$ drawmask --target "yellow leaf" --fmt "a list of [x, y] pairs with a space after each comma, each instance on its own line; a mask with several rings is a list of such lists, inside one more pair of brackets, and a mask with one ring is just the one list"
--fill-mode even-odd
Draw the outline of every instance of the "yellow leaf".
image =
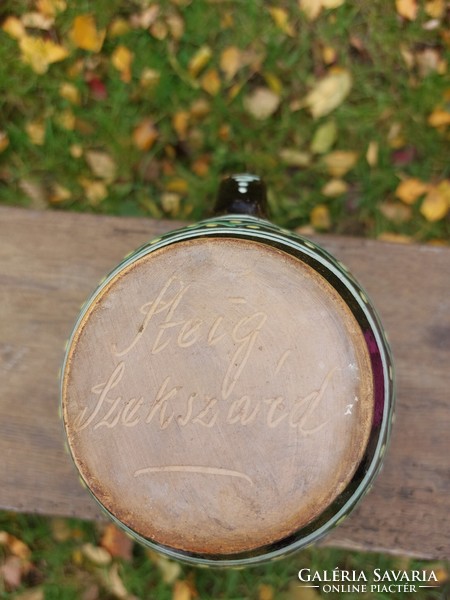
[[412, 214], [411, 207], [397, 202], [384, 202], [379, 205], [379, 209], [383, 216], [397, 224], [401, 224], [407, 222], [411, 219]]
[[44, 40], [38, 37], [25, 35], [19, 39], [19, 45], [21, 52], [23, 61], [31, 66], [34, 71], [39, 74], [43, 74], [47, 71], [50, 64], [64, 60], [69, 54], [66, 48], [49, 40]]
[[201, 87], [208, 93], [213, 96], [217, 95], [221, 87], [221, 83], [219, 75], [216, 69], [210, 69], [201, 77]]
[[116, 177], [117, 166], [114, 160], [107, 153], [93, 150], [88, 150], [85, 155], [86, 161], [94, 175], [108, 182], [112, 182]]
[[188, 68], [189, 74], [193, 77], [197, 77], [199, 73], [203, 70], [210, 60], [212, 56], [212, 49], [208, 46], [204, 45], [196, 52], [189, 62]]
[[337, 138], [337, 128], [335, 123], [333, 120], [329, 120], [318, 127], [314, 134], [311, 144], [310, 148], [312, 153], [319, 154], [324, 154], [328, 152], [334, 144]]
[[141, 73], [140, 80], [140, 85], [144, 88], [153, 88], [159, 83], [160, 79], [160, 73], [154, 69], [148, 68], [144, 68]]
[[69, 149], [70, 155], [74, 158], [79, 158], [82, 156], [83, 152], [82, 146], [78, 144], [72, 144]]
[[2, 29], [11, 37], [15, 39], [19, 39], [26, 35], [25, 28], [22, 23], [17, 17], [13, 16], [8, 16], [5, 20], [2, 25]]
[[222, 51], [220, 59], [220, 67], [223, 72], [225, 76], [226, 81], [230, 81], [236, 74], [239, 69], [242, 65], [242, 54], [239, 48], [235, 46], [230, 46]]
[[33, 121], [26, 124], [25, 129], [30, 140], [33, 144], [38, 145], [43, 145], [45, 140], [45, 127], [43, 121]]
[[266, 119], [276, 112], [280, 103], [280, 97], [268, 88], [259, 87], [245, 97], [243, 101], [244, 107], [255, 119], [260, 120]]
[[396, 3], [396, 9], [398, 14], [404, 18], [412, 21], [416, 19], [418, 10], [417, 0], [396, 0], [395, 5]]
[[149, 31], [153, 37], [160, 41], [164, 40], [167, 37], [168, 33], [168, 28], [166, 24], [162, 20], [158, 20], [150, 26]]
[[53, 27], [54, 23], [54, 16], [47, 16], [39, 12], [30, 12], [22, 15], [21, 21], [25, 27], [35, 29], [39, 29], [47, 31]]
[[295, 35], [295, 31], [292, 25], [289, 21], [289, 15], [286, 9], [279, 7], [270, 7], [269, 12], [275, 24], [278, 28], [289, 36], [293, 37]]
[[328, 65], [332, 64], [336, 61], [337, 57], [337, 55], [336, 51], [333, 47], [329, 46], [324, 46], [322, 50], [322, 58], [325, 64]]
[[343, 5], [345, 1], [346, 0], [321, 0], [323, 8], [328, 9], [334, 9], [339, 7]]
[[186, 139], [186, 134], [188, 129], [190, 118], [190, 113], [186, 111], [177, 111], [172, 118], [172, 125], [180, 140]]
[[36, 0], [36, 6], [37, 10], [43, 14], [49, 17], [54, 17], [57, 13], [62, 12], [66, 9], [66, 4], [65, 0]]
[[348, 188], [348, 184], [344, 181], [340, 179], [332, 179], [326, 183], [321, 190], [322, 194], [327, 197], [337, 197], [347, 192]]
[[119, 45], [112, 54], [111, 59], [112, 64], [121, 74], [121, 80], [127, 83], [131, 81], [131, 65], [134, 56], [132, 52], [126, 47], [122, 45]]
[[173, 217], [176, 217], [179, 212], [180, 206], [180, 195], [172, 192], [168, 192], [161, 195], [161, 205], [164, 211], [169, 214]]
[[172, 38], [178, 41], [183, 37], [185, 28], [183, 19], [177, 13], [173, 13], [168, 15], [166, 19], [167, 24]]
[[354, 167], [358, 159], [358, 153], [351, 151], [334, 151], [323, 158], [328, 171], [333, 177], [341, 177]]
[[444, 218], [448, 213], [450, 209], [450, 182], [444, 181], [439, 185], [430, 189], [421, 206], [420, 211], [427, 221], [431, 222], [435, 222]]
[[425, 5], [425, 11], [427, 15], [433, 18], [439, 19], [443, 17], [445, 13], [446, 6], [445, 0], [428, 0]]
[[[67, 541], [71, 535], [71, 529], [67, 525], [65, 519], [53, 519], [52, 524], [53, 538], [57, 541]], [[70, 199], [72, 195], [69, 189], [57, 183], [54, 183], [49, 198], [49, 202], [52, 204], [59, 204], [64, 201]], [[58, 527], [57, 522], [61, 525]]]
[[71, 110], [65, 110], [60, 113], [55, 115], [55, 120], [60, 127], [70, 131], [74, 130], [76, 122], [75, 116]]
[[378, 142], [374, 141], [371, 141], [368, 146], [368, 148], [366, 154], [366, 159], [369, 166], [373, 167], [377, 165], [378, 161], [378, 157], [379, 147]]
[[260, 584], [258, 588], [258, 600], [273, 600], [274, 598], [274, 590], [272, 586], [267, 584]]
[[192, 164], [191, 169], [193, 173], [200, 177], [205, 177], [208, 175], [210, 166], [210, 159], [209, 155], [204, 155], [195, 160]]
[[270, 90], [272, 90], [275, 94], [280, 95], [281, 95], [283, 88], [281, 80], [273, 73], [269, 72], [265, 73], [264, 74], [264, 78]]
[[133, 132], [133, 141], [136, 146], [141, 150], [145, 151], [150, 149], [153, 145], [158, 137], [158, 133], [151, 119], [146, 118], [139, 123], [135, 128]]
[[[109, 565], [112, 559], [110, 554], [103, 548], [94, 545], [90, 543], [86, 543], [81, 548], [82, 554], [88, 561], [97, 566], [104, 566]], [[80, 182], [84, 188], [89, 200], [91, 200], [90, 194], [97, 200], [103, 199], [106, 195], [106, 189], [103, 183], [84, 179]], [[95, 189], [98, 183], [100, 185], [99, 189], [105, 190], [105, 194], [99, 197], [98, 190]]]
[[308, 167], [311, 163], [311, 155], [307, 152], [300, 151], [295, 149], [286, 148], [280, 151], [279, 155], [281, 159], [286, 165], [299, 168]]
[[59, 91], [59, 95], [70, 102], [75, 105], [79, 105], [81, 102], [80, 92], [76, 86], [72, 84], [67, 82], [60, 83]]
[[305, 97], [305, 104], [309, 109], [314, 118], [318, 118], [330, 113], [342, 103], [349, 93], [352, 85], [352, 81], [350, 73], [347, 70], [342, 69], [331, 72], [316, 84], [312, 91]]
[[72, 41], [77, 48], [79, 48], [97, 53], [101, 50], [105, 36], [106, 30], [98, 30], [96, 24], [93, 14], [83, 14], [85, 15], [80, 15], [75, 18], [69, 35]]
[[318, 17], [322, 9], [322, 0], [299, 0], [299, 7], [304, 13], [308, 20], [313, 21]]
[[192, 596], [191, 589], [189, 585], [186, 581], [179, 581], [181, 580], [175, 582], [173, 591], [172, 600], [191, 600]]
[[428, 119], [428, 124], [432, 126], [437, 128], [449, 125], [450, 123], [450, 112], [447, 111], [441, 108], [436, 108], [430, 115]]
[[331, 221], [329, 211], [327, 205], [319, 204], [313, 208], [310, 214], [310, 221], [315, 229], [328, 230], [331, 226]]
[[173, 179], [166, 184], [165, 189], [169, 192], [177, 193], [183, 195], [187, 193], [189, 188], [188, 183], [185, 179], [179, 178], [175, 178], [177, 179]]
[[400, 200], [406, 204], [410, 205], [414, 203], [419, 197], [423, 195], [428, 191], [430, 186], [426, 183], [416, 178], [409, 178], [402, 181], [398, 186], [395, 192], [395, 194]]
[[4, 151], [9, 145], [9, 138], [6, 132], [2, 131], [0, 131], [0, 153], [4, 152]]
[[111, 22], [108, 28], [108, 38], [115, 38], [124, 35], [130, 31], [130, 25], [127, 20], [121, 17], [117, 17]]

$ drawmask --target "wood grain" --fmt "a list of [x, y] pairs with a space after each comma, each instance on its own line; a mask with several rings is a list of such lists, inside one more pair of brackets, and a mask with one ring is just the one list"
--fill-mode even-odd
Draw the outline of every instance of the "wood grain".
[[[38, 212], [2, 207], [0, 211], [0, 356], [1, 389], [0, 452], [0, 507], [14, 510], [95, 518], [100, 514], [95, 503], [79, 483], [73, 465], [63, 450], [63, 431], [57, 416], [58, 396], [57, 374], [64, 354], [64, 345], [82, 303], [96, 286], [101, 277], [118, 263], [123, 256], [151, 237], [174, 228], [177, 223], [50, 212]], [[437, 558], [450, 556], [450, 397], [450, 249], [429, 246], [402, 246], [357, 239], [317, 236], [316, 240], [346, 264], [366, 288], [382, 316], [394, 353], [398, 390], [397, 418], [384, 469], [371, 492], [347, 520], [327, 538], [325, 544]]]

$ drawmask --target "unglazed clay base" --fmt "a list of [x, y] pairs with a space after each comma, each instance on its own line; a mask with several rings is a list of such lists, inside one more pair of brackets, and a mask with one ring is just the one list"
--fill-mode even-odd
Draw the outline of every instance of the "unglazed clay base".
[[294, 257], [259, 242], [227, 238], [209, 238], [177, 243], [150, 253], [124, 268], [95, 298], [73, 338], [64, 375], [63, 408], [69, 444], [77, 466], [90, 489], [107, 510], [134, 531], [158, 543], [187, 552], [224, 555], [248, 551], [280, 539], [306, 525], [323, 512], [347, 486], [363, 456], [369, 436], [373, 414], [373, 382], [369, 356], [361, 329], [343, 300], [321, 275]]

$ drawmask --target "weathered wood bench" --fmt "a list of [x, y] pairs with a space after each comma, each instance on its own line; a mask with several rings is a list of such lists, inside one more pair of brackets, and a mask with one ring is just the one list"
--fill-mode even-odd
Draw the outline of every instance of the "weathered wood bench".
[[[0, 508], [53, 515], [71, 515], [88, 519], [97, 518], [100, 513], [95, 503], [79, 483], [71, 460], [64, 451], [64, 435], [58, 416], [58, 372], [63, 356], [65, 344], [81, 304], [96, 286], [101, 277], [120, 261], [123, 256], [152, 237], [180, 225], [173, 222], [144, 219], [105, 217], [57, 212], [37, 212], [16, 208], [1, 207], [0, 215]], [[316, 240], [346, 264], [365, 286], [382, 316], [394, 353], [398, 388], [397, 417], [385, 466], [373, 489], [349, 518], [325, 540], [326, 545], [411, 555], [426, 558], [450, 557], [450, 249], [442, 247], [386, 244], [376, 241], [316, 235]]]

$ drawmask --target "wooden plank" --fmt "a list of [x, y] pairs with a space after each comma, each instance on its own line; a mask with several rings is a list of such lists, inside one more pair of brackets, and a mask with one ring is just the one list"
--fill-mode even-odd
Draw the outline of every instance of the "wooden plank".
[[[0, 507], [27, 512], [97, 518], [99, 513], [95, 503], [80, 485], [72, 463], [63, 450], [63, 431], [57, 416], [58, 396], [57, 373], [63, 357], [63, 348], [81, 304], [104, 274], [119, 262], [124, 255], [150, 238], [177, 226], [174, 222], [35, 211], [2, 207], [0, 211], [0, 433]], [[349, 518], [326, 539], [327, 545], [385, 551], [429, 558], [450, 557], [450, 404], [449, 400], [450, 378], [450, 249], [427, 246], [403, 246], [358, 239], [318, 236], [316, 240], [347, 264], [366, 288], [380, 312], [394, 351], [398, 390], [397, 419], [385, 466], [373, 489]]]

